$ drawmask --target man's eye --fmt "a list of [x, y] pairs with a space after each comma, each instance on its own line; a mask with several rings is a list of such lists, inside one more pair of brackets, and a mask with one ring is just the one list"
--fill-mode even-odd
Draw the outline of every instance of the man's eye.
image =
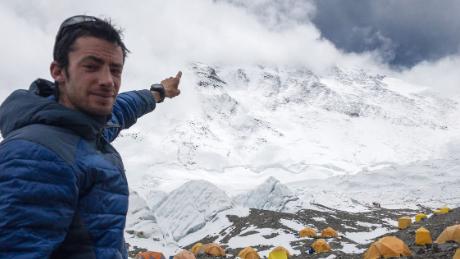
[[85, 68], [89, 70], [96, 70], [97, 67], [94, 65], [84, 65]]
[[114, 75], [118, 75], [117, 76], [121, 75], [121, 70], [119, 69], [111, 69], [111, 73]]

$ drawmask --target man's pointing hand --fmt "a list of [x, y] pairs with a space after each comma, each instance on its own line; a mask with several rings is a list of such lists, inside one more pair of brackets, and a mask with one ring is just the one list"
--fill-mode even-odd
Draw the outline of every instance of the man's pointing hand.
[[170, 77], [161, 81], [161, 84], [164, 86], [165, 90], [165, 97], [173, 98], [180, 94], [180, 90], [178, 89], [182, 73], [180, 70], [176, 75], [175, 77]]

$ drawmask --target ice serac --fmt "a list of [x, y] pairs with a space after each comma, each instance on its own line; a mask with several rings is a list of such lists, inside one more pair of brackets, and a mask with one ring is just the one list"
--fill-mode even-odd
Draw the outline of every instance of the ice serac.
[[153, 214], [150, 210], [145, 200], [136, 192], [132, 190], [129, 197], [129, 206], [127, 219], [126, 226], [126, 230], [127, 234], [132, 235], [139, 238], [155, 238], [163, 236], [161, 230], [158, 226], [156, 219]]
[[166, 236], [176, 241], [181, 239], [181, 238], [202, 228], [220, 212], [233, 207], [232, 200], [228, 197], [226, 193], [214, 185], [204, 180], [194, 180], [185, 183], [175, 190], [171, 192], [161, 204], [155, 210], [155, 215]]
[[245, 207], [261, 209], [276, 211], [283, 211], [285, 208], [287, 203], [297, 200], [297, 198], [291, 190], [286, 186], [280, 183], [280, 181], [273, 177], [269, 177], [265, 182], [260, 185], [255, 189], [246, 194], [240, 195], [235, 198], [235, 201], [239, 204]]

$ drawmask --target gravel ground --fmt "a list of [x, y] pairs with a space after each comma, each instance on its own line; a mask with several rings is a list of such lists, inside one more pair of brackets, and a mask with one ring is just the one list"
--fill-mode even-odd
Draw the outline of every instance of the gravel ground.
[[[389, 223], [386, 219], [391, 219], [395, 221], [402, 216], [414, 216], [419, 212], [429, 213], [430, 210], [422, 207], [418, 210], [395, 210], [380, 208], [375, 208], [370, 211], [361, 213], [351, 213], [323, 207], [325, 211], [309, 210], [303, 210], [294, 214], [254, 209], [253, 208], [247, 217], [228, 216], [228, 218], [233, 224], [227, 229], [223, 229], [219, 234], [224, 236], [220, 243], [227, 253], [227, 258], [236, 258], [237, 253], [243, 248], [233, 249], [229, 248], [225, 245], [232, 237], [237, 236], [250, 226], [255, 226], [258, 228], [268, 228], [277, 229], [288, 233], [297, 234], [299, 230], [290, 228], [280, 223], [280, 219], [290, 220], [294, 220], [302, 224], [309, 225], [314, 225], [316, 229], [320, 230], [329, 226], [339, 231], [339, 238], [332, 238], [327, 240], [331, 247], [333, 252], [309, 255], [307, 251], [314, 241], [312, 238], [306, 239], [298, 239], [290, 243], [294, 249], [301, 251], [301, 255], [291, 256], [290, 259], [318, 258], [325, 258], [332, 254], [336, 256], [335, 258], [353, 259], [363, 258], [363, 254], [347, 254], [340, 251], [343, 247], [342, 242], [356, 245], [357, 248], [365, 250], [369, 247], [369, 244], [362, 245], [340, 235], [340, 233], [361, 232], [371, 232], [375, 227], [367, 227], [366, 224], [372, 224], [387, 228], [397, 230], [395, 226]], [[415, 230], [422, 226], [426, 228], [431, 232], [433, 241], [437, 238], [440, 233], [448, 226], [460, 223], [460, 207], [444, 215], [435, 215], [421, 222], [412, 224], [409, 228], [388, 234], [389, 235], [395, 235], [406, 242], [413, 254], [412, 256], [401, 258], [420, 259], [438, 259], [447, 258], [451, 259], [458, 245], [457, 243], [449, 243], [442, 245], [415, 246]], [[206, 243], [211, 243], [219, 237], [217, 236], [208, 236], [197, 242]], [[215, 257], [204, 255], [199, 255], [197, 259], [215, 259], [223, 257]], [[255, 246], [256, 250], [265, 250], [274, 248], [270, 246]], [[130, 250], [130, 255], [133, 256], [140, 248]], [[194, 245], [191, 244], [183, 248], [189, 249]], [[273, 238], [276, 234], [265, 237], [268, 238]], [[321, 217], [325, 220], [316, 220]], [[249, 235], [254, 233], [247, 233], [244, 235]], [[225, 230], [230, 230], [227, 234]], [[379, 236], [373, 240], [379, 239]]]
[[[280, 223], [280, 219], [295, 220], [300, 223], [313, 224], [318, 229], [323, 229], [328, 226], [334, 227], [339, 233], [350, 232], [361, 232], [370, 231], [373, 229], [357, 223], [362, 222], [381, 225], [390, 229], [397, 228], [383, 219], [390, 219], [397, 220], [399, 217], [408, 215], [413, 216], [420, 212], [428, 213], [429, 209], [423, 208], [417, 211], [411, 210], [394, 210], [378, 208], [368, 212], [360, 213], [350, 213], [327, 208], [331, 212], [327, 212], [312, 210], [303, 210], [295, 214], [283, 213], [253, 209], [248, 217], [241, 218], [234, 216], [229, 216], [229, 220], [233, 223], [232, 228], [233, 230], [222, 239], [223, 248], [230, 238], [239, 234], [246, 228], [252, 225], [261, 228], [283, 229], [286, 233], [297, 233], [298, 229], [291, 229]], [[452, 258], [458, 244], [451, 244], [428, 246], [415, 246], [415, 230], [422, 226], [428, 229], [432, 234], [433, 240], [443, 231], [445, 227], [456, 224], [460, 221], [460, 209], [456, 209], [448, 214], [433, 216], [426, 220], [419, 223], [415, 223], [407, 229], [401, 230], [391, 234], [399, 237], [409, 246], [414, 255], [408, 258], [420, 259], [441, 258]], [[291, 259], [310, 258], [324, 258], [331, 254], [336, 255], [336, 258], [345, 258], [349, 259], [362, 258], [363, 254], [346, 254], [337, 250], [343, 248], [342, 243], [344, 241], [352, 244], [356, 244], [358, 248], [367, 249], [368, 245], [360, 245], [349, 239], [339, 236], [339, 238], [327, 239], [333, 251], [328, 253], [309, 255], [306, 252], [315, 239], [300, 239], [291, 243], [292, 248], [302, 251], [300, 255], [290, 257]], [[234, 258], [240, 249], [227, 249], [227, 258]], [[199, 242], [206, 243], [214, 241], [218, 237], [209, 237]], [[214, 259], [218, 257], [202, 256], [198, 258], [207, 259]], [[263, 247], [254, 247], [260, 250], [264, 250], [269, 247], [265, 246]], [[316, 221], [312, 218], [324, 218], [324, 221]]]

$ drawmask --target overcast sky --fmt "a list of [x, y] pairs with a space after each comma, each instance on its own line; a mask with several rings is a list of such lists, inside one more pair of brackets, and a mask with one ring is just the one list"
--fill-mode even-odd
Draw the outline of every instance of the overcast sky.
[[359, 0], [346, 1], [340, 0], [314, 0], [317, 8], [313, 21], [324, 37], [330, 40], [338, 47], [347, 51], [359, 52], [376, 49], [380, 50], [385, 58], [384, 61], [396, 66], [402, 66], [411, 67], [422, 61], [434, 61], [447, 56], [458, 54], [460, 47], [460, 0], [383, 0], [379, 1]]
[[360, 67], [399, 77], [413, 83], [425, 85], [444, 93], [458, 93], [460, 80], [459, 35], [459, 1], [397, 0], [366, 1], [314, 0], [193, 0], [113, 1], [8, 0], [0, 2], [0, 32], [2, 36], [0, 43], [0, 102], [14, 89], [27, 88], [30, 82], [37, 77], [50, 78], [49, 73], [54, 36], [60, 23], [69, 16], [81, 13], [111, 18], [114, 23], [124, 28], [125, 42], [132, 53], [127, 60], [123, 77], [125, 90], [142, 88], [165, 77], [175, 74], [178, 69], [184, 69], [189, 62], [198, 61], [214, 64], [252, 64], [303, 65], [319, 73], [335, 65], [346, 67]]

